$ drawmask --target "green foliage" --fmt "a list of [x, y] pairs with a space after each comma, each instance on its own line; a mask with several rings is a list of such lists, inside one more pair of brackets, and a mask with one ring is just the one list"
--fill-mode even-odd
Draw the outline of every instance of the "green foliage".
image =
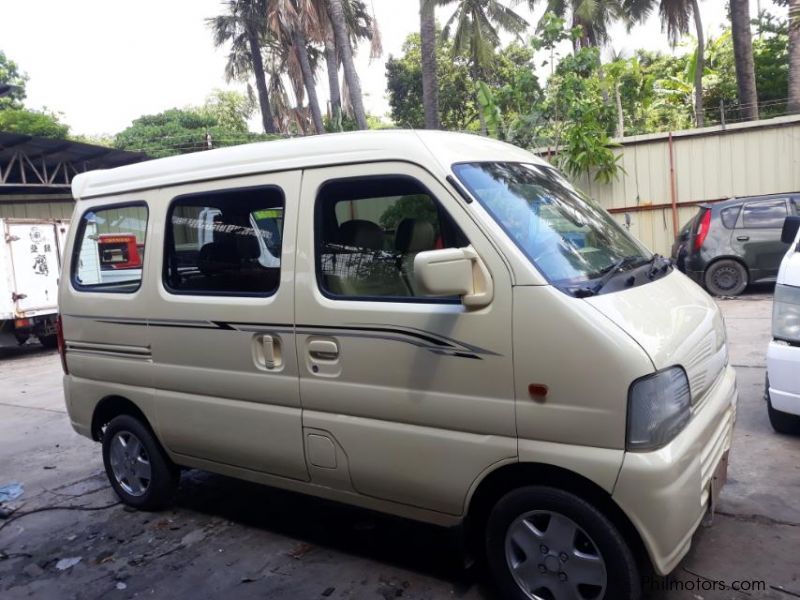
[[209, 149], [209, 136], [211, 147], [215, 148], [271, 139], [275, 139], [277, 136], [250, 133], [237, 122], [223, 126], [216, 117], [209, 113], [207, 107], [195, 108], [190, 107], [185, 109], [171, 109], [155, 115], [146, 115], [134, 120], [130, 126], [115, 136], [114, 146], [121, 149], [144, 152], [154, 158], [200, 151]]
[[29, 110], [22, 108], [7, 108], [0, 111], [0, 131], [50, 138], [61, 139], [66, 138], [69, 132], [69, 126], [60, 122], [58, 115], [49, 112]]
[[[515, 141], [523, 145], [530, 143], [530, 136], [523, 133], [523, 119], [541, 98], [542, 94], [538, 79], [535, 74], [533, 49], [514, 43], [495, 54], [485, 73], [484, 81], [492, 90], [493, 97], [503, 114], [509, 131], [517, 131]], [[465, 58], [452, 55], [452, 43], [440, 35], [437, 39], [437, 77], [439, 89], [440, 118], [443, 129], [461, 131], [478, 131], [478, 106], [476, 99], [476, 86], [470, 74], [470, 66]], [[406, 40], [401, 57], [390, 57], [387, 63], [387, 84], [392, 119], [399, 127], [424, 128], [424, 111], [422, 101], [421, 43], [419, 34], [411, 34]]]
[[230, 131], [244, 133], [248, 132], [247, 121], [253, 114], [256, 107], [254, 102], [246, 95], [236, 91], [220, 90], [216, 89], [208, 97], [199, 112], [215, 121], [218, 126]]
[[[419, 129], [424, 128], [424, 111], [422, 99], [422, 75], [421, 40], [418, 32], [407, 36], [400, 57], [390, 56], [386, 64], [387, 87], [392, 119], [399, 126]], [[460, 131], [470, 129], [473, 122], [477, 118], [477, 114], [468, 63], [464, 58], [451, 58], [452, 43], [437, 34], [437, 48], [436, 53], [440, 116], [441, 125], [444, 129]]]
[[20, 71], [18, 66], [15, 62], [8, 58], [4, 52], [0, 49], [0, 86], [10, 86], [11, 88], [6, 94], [0, 97], [0, 110], [12, 108], [17, 109], [22, 108], [26, 94], [25, 89], [28, 78], [25, 74]]
[[436, 209], [429, 196], [425, 195], [418, 195], [416, 196], [406, 196], [402, 198], [395, 203], [382, 214], [380, 218], [380, 225], [386, 230], [395, 230], [401, 221], [406, 218], [412, 218], [423, 221], [427, 221], [436, 226], [439, 220]]

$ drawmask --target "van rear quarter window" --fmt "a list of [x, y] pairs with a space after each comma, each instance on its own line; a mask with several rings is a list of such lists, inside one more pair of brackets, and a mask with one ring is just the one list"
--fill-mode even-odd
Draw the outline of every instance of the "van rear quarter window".
[[140, 287], [145, 253], [148, 210], [144, 203], [89, 209], [81, 217], [73, 253], [71, 278], [74, 288], [80, 291], [94, 291], [124, 293], [135, 292]]
[[266, 296], [275, 292], [279, 286], [284, 209], [284, 196], [280, 188], [266, 187], [225, 190], [189, 195], [176, 198], [170, 207], [167, 220], [166, 246], [164, 256], [164, 284], [169, 291], [177, 294]]

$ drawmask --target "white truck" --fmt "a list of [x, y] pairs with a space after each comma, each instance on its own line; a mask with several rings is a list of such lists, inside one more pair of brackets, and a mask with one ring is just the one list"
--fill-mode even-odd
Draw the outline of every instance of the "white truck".
[[60, 276], [62, 253], [69, 226], [67, 221], [56, 220], [24, 219], [0, 219], [0, 347], [22, 344], [35, 335], [45, 347], [55, 348], [57, 343], [56, 329], [58, 280]]

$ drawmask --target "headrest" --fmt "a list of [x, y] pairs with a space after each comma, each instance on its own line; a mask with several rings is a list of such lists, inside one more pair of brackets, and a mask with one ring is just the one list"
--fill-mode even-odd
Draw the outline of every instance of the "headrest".
[[435, 241], [435, 231], [431, 222], [408, 218], [401, 221], [397, 227], [395, 239], [395, 246], [398, 251], [404, 253], [415, 253], [433, 249]]
[[199, 270], [205, 275], [211, 275], [231, 270], [238, 269], [240, 265], [239, 258], [235, 246], [218, 242], [204, 244], [199, 253], [197, 263]]
[[258, 242], [258, 238], [253, 235], [236, 235], [236, 243], [238, 255], [241, 259], [248, 260], [257, 259], [261, 254], [261, 249]]
[[383, 232], [379, 226], [371, 221], [361, 220], [350, 220], [341, 224], [339, 228], [339, 237], [342, 244], [355, 247], [373, 250], [381, 250], [385, 247], [383, 243], [384, 237]]

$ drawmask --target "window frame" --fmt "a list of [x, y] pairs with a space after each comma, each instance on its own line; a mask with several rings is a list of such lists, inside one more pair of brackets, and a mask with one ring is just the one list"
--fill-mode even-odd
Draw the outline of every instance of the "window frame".
[[124, 294], [135, 294], [140, 290], [145, 277], [146, 267], [146, 262], [142, 261], [141, 275], [135, 288], [131, 289], [117, 289], [109, 288], [109, 284], [81, 284], [76, 279], [76, 274], [83, 242], [87, 222], [84, 217], [91, 212], [95, 213], [108, 210], [120, 210], [128, 208], [144, 207], [146, 214], [144, 247], [147, 256], [147, 246], [150, 235], [150, 218], [151, 212], [150, 207], [146, 200], [135, 200], [118, 203], [111, 203], [86, 208], [80, 215], [77, 232], [74, 240], [70, 257], [70, 269], [69, 278], [72, 288], [77, 292]]
[[[379, 174], [377, 175], [350, 176], [327, 179], [317, 188], [314, 200], [314, 241], [314, 263], [315, 277], [318, 291], [326, 298], [336, 301], [374, 302], [420, 304], [453, 305], [458, 305], [462, 303], [461, 298], [456, 296], [443, 297], [425, 296], [349, 296], [336, 294], [327, 289], [324, 283], [324, 275], [321, 269], [321, 253], [324, 211], [321, 196], [322, 192], [326, 185], [333, 183], [343, 183], [359, 181], [394, 180], [406, 180], [418, 186], [422, 192], [428, 195], [434, 203], [441, 226], [443, 213], [467, 242], [467, 246], [472, 244], [456, 221], [435, 194], [423, 183], [414, 176], [403, 174]], [[352, 201], [352, 198], [339, 201]]]
[[747, 209], [752, 205], [756, 205], [768, 203], [777, 203], [782, 200], [786, 213], [784, 218], [791, 215], [787, 197], [782, 197], [780, 198], [770, 198], [754, 199], [743, 203], [740, 213], [741, 225], [741, 229], [758, 230], [780, 230], [781, 226], [776, 227], [758, 226], [750, 226], [746, 225], [745, 221]]
[[[168, 203], [165, 215], [165, 226], [161, 270], [161, 282], [165, 291], [171, 295], [178, 296], [213, 297], [224, 297], [268, 298], [277, 294], [281, 287], [281, 277], [283, 268], [284, 228], [285, 224], [286, 194], [280, 186], [275, 184], [264, 184], [185, 193], [173, 197]], [[174, 241], [173, 226], [171, 221], [176, 205], [179, 201], [196, 197], [205, 197], [217, 193], [230, 193], [260, 190], [271, 189], [277, 191], [281, 198], [281, 208], [284, 212], [284, 219], [281, 225], [281, 248], [280, 265], [278, 275], [278, 284], [273, 290], [266, 292], [229, 291], [225, 292], [206, 290], [182, 290], [172, 287], [168, 281], [168, 275], [170, 251], [175, 249]]]

